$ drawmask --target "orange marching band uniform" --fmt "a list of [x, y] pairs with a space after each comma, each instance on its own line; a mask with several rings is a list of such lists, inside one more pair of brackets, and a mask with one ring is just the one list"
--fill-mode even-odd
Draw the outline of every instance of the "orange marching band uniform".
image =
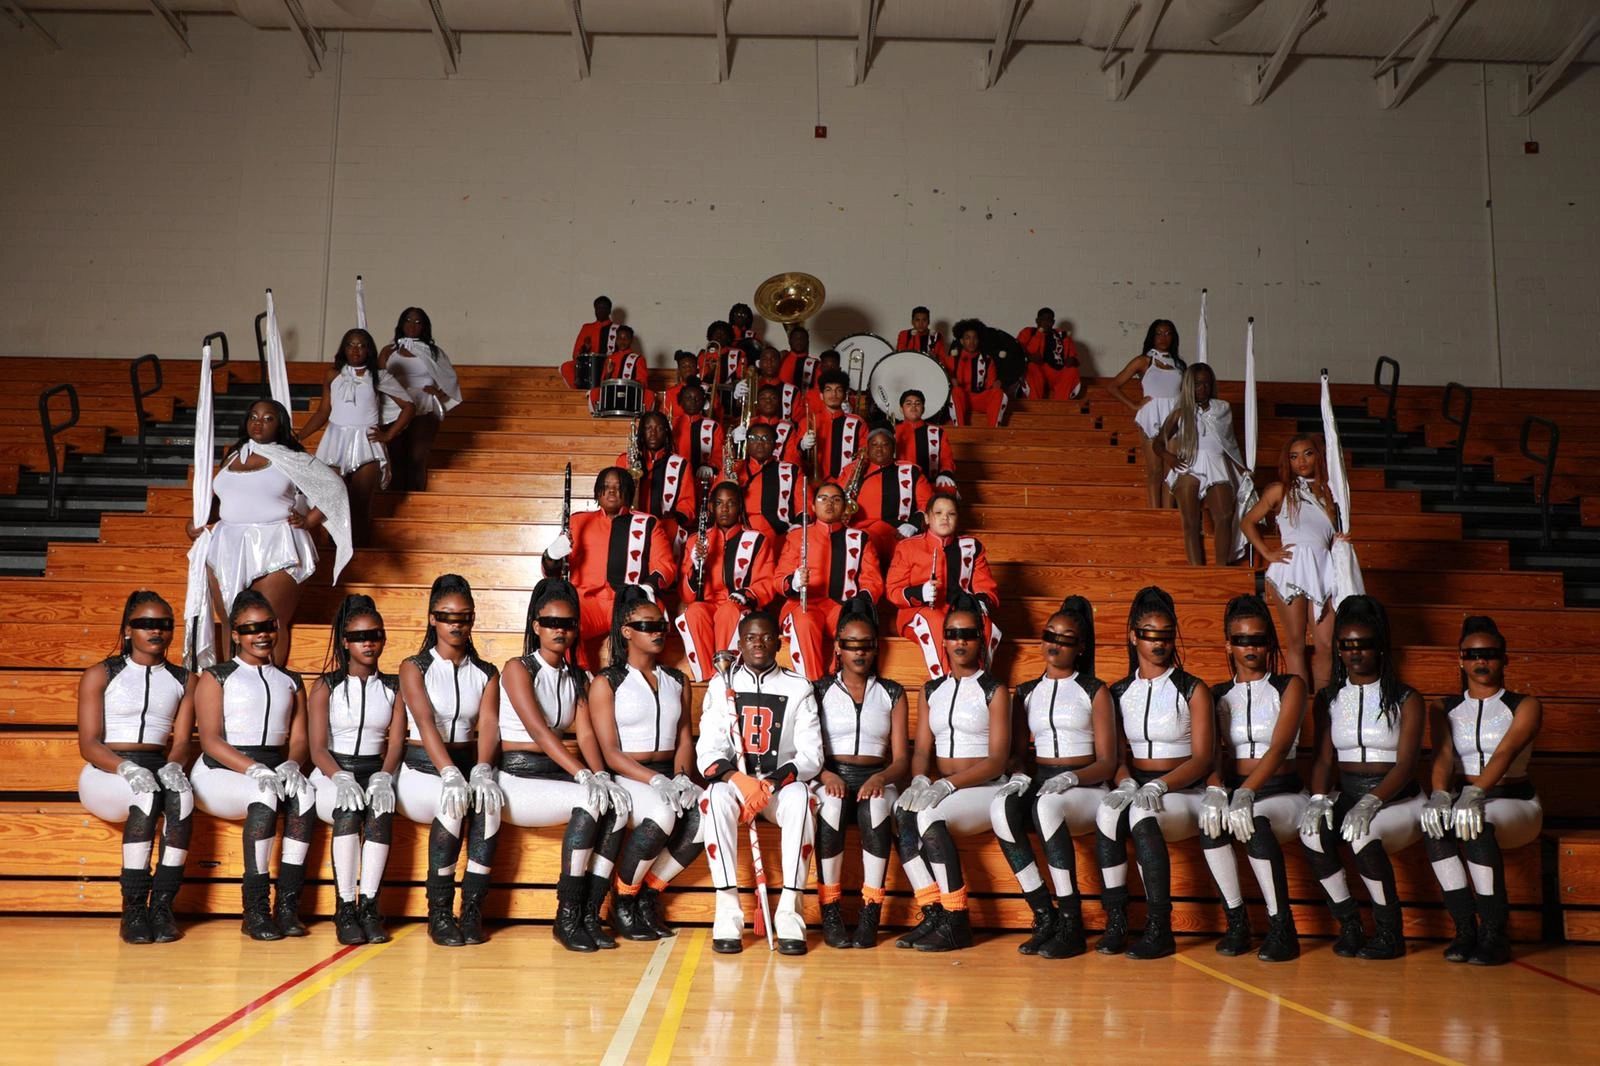
[[[695, 526], [697, 517], [697, 501], [694, 471], [685, 457], [666, 448], [650, 450], [641, 445], [639, 451], [642, 467], [638, 486], [640, 510], [658, 518], [670, 546], [675, 550], [681, 543], [687, 531]], [[615, 466], [628, 468], [628, 456], [625, 452], [618, 456]]]
[[991, 426], [1000, 426], [1008, 403], [1008, 397], [999, 379], [998, 368], [992, 358], [981, 350], [972, 353], [958, 347], [942, 360], [952, 379], [953, 386], [951, 403], [953, 419], [956, 425], [971, 425], [975, 416], [982, 415]]
[[[571, 581], [579, 593], [580, 664], [592, 671], [599, 668], [599, 646], [610, 632], [616, 592], [626, 585], [644, 585], [658, 594], [670, 588], [678, 573], [670, 538], [654, 516], [624, 508], [612, 517], [599, 510], [570, 515], [571, 560]], [[543, 564], [546, 575], [559, 574], [560, 563], [545, 557]]]
[[1030, 325], [1016, 335], [1029, 360], [1025, 376], [1025, 395], [1031, 398], [1071, 399], [1080, 387], [1079, 355], [1072, 337], [1063, 330], [1053, 328], [1046, 330]]
[[[929, 531], [901, 541], [896, 547], [887, 574], [888, 601], [898, 609], [896, 625], [898, 632], [917, 643], [931, 676], [943, 676], [947, 671], [943, 635], [944, 620], [949, 611], [952, 588], [976, 597], [986, 610], [985, 627], [991, 656], [1001, 635], [991, 620], [998, 603], [998, 588], [981, 541], [965, 533], [943, 538]], [[929, 583], [936, 587], [930, 600], [926, 594]]]
[[895, 426], [896, 458], [901, 462], [915, 464], [938, 489], [953, 491], [956, 487], [953, 445], [946, 427], [931, 424], [921, 419], [902, 421]]
[[771, 603], [779, 592], [774, 569], [776, 557], [772, 540], [759, 530], [737, 525], [724, 529], [713, 525], [706, 530], [706, 556], [697, 582], [694, 562], [700, 534], [691, 534], [683, 552], [679, 586], [681, 610], [673, 622], [683, 641], [692, 677], [698, 681], [708, 681], [714, 672], [713, 657], [718, 651], [736, 647], [738, 624], [748, 610]]
[[801, 612], [799, 594], [793, 590], [791, 578], [800, 568], [802, 536], [798, 525], [786, 543], [776, 571], [787, 601], [781, 613], [780, 628], [787, 639], [794, 670], [812, 681], [820, 680], [832, 667], [833, 636], [846, 601], [859, 594], [866, 594], [874, 604], [884, 595], [884, 580], [875, 549], [865, 531], [837, 523], [811, 522], [807, 529], [809, 539], [806, 611]]
[[858, 509], [849, 524], [866, 531], [882, 564], [887, 565], [903, 535], [900, 526], [911, 524], [928, 505], [934, 490], [921, 470], [914, 463], [896, 462], [887, 467], [874, 463], [865, 455], [849, 466], [840, 478], [842, 485], [850, 486], [858, 463], [867, 464], [857, 499]]

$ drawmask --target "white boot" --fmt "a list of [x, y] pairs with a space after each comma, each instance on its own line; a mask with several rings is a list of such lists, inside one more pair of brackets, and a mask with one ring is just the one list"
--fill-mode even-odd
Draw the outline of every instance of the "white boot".
[[802, 955], [806, 953], [806, 926], [799, 908], [800, 892], [785, 889], [781, 893], [777, 909], [773, 917], [774, 931], [780, 953], [788, 955]]
[[723, 954], [733, 954], [742, 951], [742, 935], [744, 924], [744, 915], [736, 887], [716, 890], [715, 916], [713, 926], [713, 951]]

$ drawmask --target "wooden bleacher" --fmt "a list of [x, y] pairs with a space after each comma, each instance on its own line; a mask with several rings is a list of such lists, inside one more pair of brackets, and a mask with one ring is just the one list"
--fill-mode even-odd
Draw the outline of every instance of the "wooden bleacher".
[[[1161, 583], [1178, 600], [1187, 665], [1208, 680], [1222, 678], [1221, 610], [1228, 597], [1256, 587], [1249, 570], [1185, 566], [1176, 513], [1147, 510], [1132, 414], [1096, 383], [1081, 402], [1022, 401], [1005, 429], [965, 428], [954, 433], [968, 527], [984, 538], [1004, 589], [1036, 592], [1008, 598], [997, 619], [1009, 638], [995, 669], [1015, 684], [1040, 668], [1030, 637], [1067, 592], [1086, 594], [1099, 607], [1102, 676], [1116, 677], [1123, 652], [1116, 637], [1131, 594], [1144, 584]], [[375, 549], [359, 552], [336, 592], [323, 572], [305, 590], [291, 666], [315, 673], [327, 652], [327, 618], [344, 591], [369, 592], [387, 615], [392, 665], [419, 643], [429, 582], [446, 569], [467, 575], [478, 594], [478, 646], [497, 662], [518, 653], [528, 591], [539, 576], [538, 554], [557, 529], [561, 504], [560, 462], [572, 459], [579, 507], [594, 473], [624, 450], [626, 424], [591, 421], [549, 368], [460, 367], [467, 401], [440, 433], [429, 492], [378, 499]], [[73, 729], [76, 673], [110, 651], [123, 598], [131, 587], [147, 585], [182, 603], [187, 489], [155, 488], [143, 514], [106, 514], [98, 544], [52, 544], [44, 577], [0, 580], [0, 912], [115, 912], [119, 830], [86, 815], [74, 800], [79, 761]], [[1586, 781], [1600, 766], [1600, 612], [1564, 609], [1561, 574], [1510, 570], [1504, 542], [1463, 540], [1460, 516], [1423, 513], [1418, 493], [1385, 489], [1381, 470], [1354, 471], [1358, 545], [1369, 589], [1391, 607], [1407, 679], [1433, 697], [1456, 689], [1455, 638], [1464, 613], [1494, 613], [1513, 646], [1516, 684], [1546, 697], [1546, 723], [1533, 768], [1551, 822], [1583, 825], [1597, 814], [1586, 803]], [[1570, 938], [1600, 940], [1600, 831], [1552, 827], [1544, 842], [1506, 857], [1515, 937], [1536, 940], [1556, 922]], [[33, 428], [38, 390], [67, 377], [79, 383], [85, 415], [68, 443], [85, 450], [133, 427], [125, 361], [10, 359], [6, 369], [21, 386], [0, 400], [12, 426]], [[493, 892], [489, 911], [514, 918], [548, 918], [553, 911], [559, 831], [503, 830], [495, 883], [539, 890]], [[239, 827], [199, 817], [181, 909], [202, 913], [238, 912]], [[967, 843], [964, 852], [979, 925], [1021, 927], [1029, 918], [997, 847]], [[1222, 913], [1197, 846], [1173, 848], [1175, 924], [1185, 931], [1218, 931]], [[399, 820], [383, 907], [391, 914], [422, 914], [423, 831]], [[1410, 932], [1441, 936], [1448, 923], [1420, 847], [1396, 858]], [[1262, 384], [1262, 477], [1295, 423], [1273, 414], [1273, 403], [1315, 403], [1314, 385]], [[712, 900], [705, 867], [697, 862], [668, 892], [668, 914], [678, 920], [709, 921]], [[1291, 891], [1303, 932], [1330, 932], [1332, 923], [1299, 854], [1290, 855]], [[883, 669], [916, 693], [923, 679], [920, 656], [903, 639], [888, 640]], [[0, 491], [7, 462], [33, 466], [45, 459], [38, 433], [0, 432]], [[1401, 428], [1416, 428], [1438, 409], [1440, 389], [1400, 389]], [[330, 914], [333, 900], [325, 834], [317, 834], [312, 908]], [[193, 398], [195, 364], [169, 361], [160, 405]], [[1078, 868], [1092, 926], [1098, 922], [1098, 874], [1089, 842], [1079, 841]], [[889, 924], [911, 919], [909, 892], [896, 865], [890, 879]], [[1369, 387], [1339, 386], [1335, 403], [1386, 405]], [[324, 366], [292, 363], [291, 381], [321, 382]], [[217, 384], [255, 380], [255, 366], [234, 364]], [[1497, 393], [1480, 389], [1474, 426], [1496, 402]], [[1474, 440], [1498, 450], [1504, 438], [1486, 431]], [[1237, 400], [1237, 383], [1223, 383], [1222, 396]], [[1510, 399], [1555, 402], [1555, 395]]]

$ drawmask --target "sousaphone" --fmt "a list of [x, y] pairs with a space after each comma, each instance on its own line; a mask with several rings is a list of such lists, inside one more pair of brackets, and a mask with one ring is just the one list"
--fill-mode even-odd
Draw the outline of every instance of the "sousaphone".
[[803, 323], [815, 315], [825, 302], [826, 290], [819, 278], [804, 272], [785, 272], [770, 277], [759, 285], [753, 297], [754, 307], [757, 313], [768, 320], [782, 324], [787, 328]]

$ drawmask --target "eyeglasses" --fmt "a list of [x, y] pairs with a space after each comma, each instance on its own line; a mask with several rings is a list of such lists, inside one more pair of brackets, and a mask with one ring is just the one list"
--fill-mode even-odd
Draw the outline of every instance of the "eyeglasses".
[[827, 494], [818, 494], [815, 498], [816, 503], [833, 503], [842, 504], [844, 501], [844, 496], [836, 494], [829, 493]]
[[650, 634], [662, 634], [668, 631], [668, 622], [662, 618], [653, 620], [643, 620], [631, 621], [624, 623], [624, 628], [630, 628], [638, 632]]
[[836, 643], [840, 651], [874, 651], [878, 646], [878, 640], [869, 638], [843, 638]]
[[1261, 648], [1270, 647], [1271, 639], [1265, 634], [1234, 634], [1227, 638], [1229, 644], [1236, 647], [1247, 648]]
[[1363, 651], [1379, 649], [1381, 643], [1375, 638], [1349, 638], [1337, 640], [1338, 651]]
[[463, 612], [449, 612], [435, 611], [431, 613], [434, 621], [446, 624], [469, 626], [475, 622], [475, 611], [470, 610]]
[[1135, 630], [1136, 638], [1140, 641], [1152, 643], [1170, 643], [1176, 638], [1176, 629], [1166, 629], [1146, 628]]
[[374, 629], [352, 630], [344, 632], [343, 639], [348, 643], [383, 643], [386, 639], [386, 631], [382, 628]]
[[538, 616], [535, 620], [540, 627], [549, 629], [566, 630], [574, 630], [578, 628], [578, 622], [576, 618], [559, 616]]
[[172, 632], [174, 628], [174, 620], [170, 618], [137, 618], [127, 621], [127, 627], [135, 630]]
[[251, 635], [263, 633], [275, 633], [278, 629], [278, 623], [276, 619], [269, 619], [261, 622], [238, 624], [233, 627], [235, 633], [242, 635]]
[[1460, 658], [1464, 661], [1501, 661], [1506, 657], [1504, 651], [1496, 648], [1467, 648], [1460, 651]]
[[956, 642], [968, 642], [980, 639], [982, 632], [980, 628], [974, 627], [946, 627], [943, 632], [943, 636], [947, 641]]
[[1047, 644], [1065, 647], [1078, 647], [1080, 643], [1079, 638], [1073, 634], [1064, 634], [1048, 630], [1044, 630], [1041, 634], [1040, 640]]

